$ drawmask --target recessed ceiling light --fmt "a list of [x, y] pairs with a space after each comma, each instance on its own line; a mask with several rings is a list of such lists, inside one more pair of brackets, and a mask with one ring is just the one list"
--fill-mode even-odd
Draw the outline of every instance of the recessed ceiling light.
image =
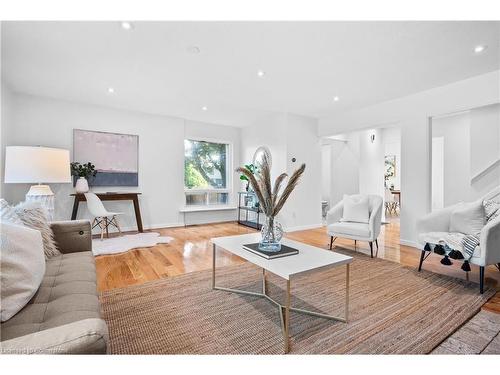
[[334, 96], [333, 101], [337, 102], [338, 100], [339, 102], [339, 97], [338, 96]]
[[187, 51], [190, 53], [195, 54], [199, 54], [200, 52], [200, 48], [196, 46], [191, 46], [189, 47], [188, 47]]
[[474, 52], [477, 54], [481, 53], [485, 51], [487, 47], [486, 45], [478, 45], [474, 47]]
[[261, 77], [265, 76], [266, 73], [262, 70], [258, 70], [257, 73], [258, 76]]
[[109, 94], [114, 94], [115, 92], [115, 91], [113, 87], [109, 87], [107, 91]]
[[133, 29], [133, 26], [131, 22], [130, 22], [125, 21], [121, 22], [121, 27], [125, 30], [129, 30]]
[[203, 106], [201, 109], [204, 111], [207, 111], [208, 109], [208, 107], [207, 106]]

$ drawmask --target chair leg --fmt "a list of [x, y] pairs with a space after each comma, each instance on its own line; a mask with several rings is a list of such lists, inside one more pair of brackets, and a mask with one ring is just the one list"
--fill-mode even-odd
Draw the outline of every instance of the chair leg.
[[329, 250], [332, 250], [333, 242], [333, 236], [330, 236], [330, 241]]
[[369, 244], [370, 246], [371, 258], [373, 258], [373, 242], [370, 241]]
[[425, 258], [425, 254], [426, 252], [427, 251], [423, 250], [421, 252], [420, 260], [418, 268], [418, 272], [420, 272], [422, 268], [423, 262]]
[[479, 275], [480, 281], [480, 293], [483, 294], [484, 292], [484, 274], [485, 268], [484, 266], [480, 266], [480, 277]]
[[354, 240], [355, 248], [357, 245], [357, 240]]
[[121, 229], [118, 223], [118, 221], [116, 217], [117, 216], [113, 216], [112, 221], [113, 219], [114, 223], [118, 230], [121, 237], [123, 235], [121, 231]]
[[101, 241], [103, 241], [104, 237], [104, 235], [105, 227], [103, 223], [103, 219], [101, 217], [101, 222], [100, 220], [99, 225], [101, 229]]

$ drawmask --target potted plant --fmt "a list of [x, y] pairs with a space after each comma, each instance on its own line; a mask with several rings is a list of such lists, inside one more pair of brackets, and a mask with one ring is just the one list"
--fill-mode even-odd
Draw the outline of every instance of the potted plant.
[[[242, 173], [240, 176], [240, 180], [245, 181], [246, 181], [246, 189], [245, 189], [248, 193], [250, 185], [250, 182], [248, 178], [245, 174]], [[243, 168], [244, 168], [250, 172], [251, 174], [255, 174], [256, 171], [255, 168], [254, 164], [245, 164]]]
[[76, 193], [84, 193], [89, 191], [88, 179], [95, 176], [97, 172], [94, 165], [90, 162], [83, 164], [77, 162], [73, 162], [69, 165], [71, 165], [71, 175], [77, 178], [75, 186]]
[[252, 173], [246, 166], [238, 168], [237, 171], [246, 176], [258, 199], [260, 208], [266, 217], [266, 221], [261, 230], [262, 239], [259, 243], [259, 249], [268, 252], [278, 252], [281, 248], [281, 239], [283, 235], [283, 230], [281, 224], [277, 222], [275, 218], [282, 208], [299, 181], [305, 169], [305, 164], [302, 164], [292, 175], [280, 195], [281, 185], [288, 176], [285, 172], [278, 176], [273, 187], [271, 183], [271, 155], [269, 149], [262, 147], [257, 150], [262, 152], [261, 162], [254, 164], [259, 167], [255, 168], [256, 172]]

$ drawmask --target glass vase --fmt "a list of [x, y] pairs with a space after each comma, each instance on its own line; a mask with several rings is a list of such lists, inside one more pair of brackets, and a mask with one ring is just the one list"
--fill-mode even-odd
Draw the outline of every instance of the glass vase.
[[281, 240], [283, 236], [283, 230], [281, 224], [273, 217], [266, 217], [265, 223], [261, 229], [261, 233], [262, 237], [259, 243], [259, 250], [270, 252], [279, 252], [281, 249]]

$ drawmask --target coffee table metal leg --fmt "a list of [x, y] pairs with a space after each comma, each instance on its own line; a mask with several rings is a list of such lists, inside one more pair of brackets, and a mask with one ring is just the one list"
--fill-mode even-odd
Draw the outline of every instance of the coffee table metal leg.
[[284, 349], [285, 353], [288, 353], [290, 349], [289, 325], [290, 315], [290, 280], [287, 280], [286, 304], [284, 307], [285, 308], [284, 331]]
[[348, 320], [349, 308], [349, 300], [350, 276], [350, 263], [346, 264], [346, 285], [345, 308], [345, 322], [349, 321]]
[[266, 272], [264, 268], [262, 270], [262, 294], [266, 295]]
[[216, 258], [216, 246], [217, 245], [213, 244], [212, 265], [212, 289], [215, 289], [215, 276]]

